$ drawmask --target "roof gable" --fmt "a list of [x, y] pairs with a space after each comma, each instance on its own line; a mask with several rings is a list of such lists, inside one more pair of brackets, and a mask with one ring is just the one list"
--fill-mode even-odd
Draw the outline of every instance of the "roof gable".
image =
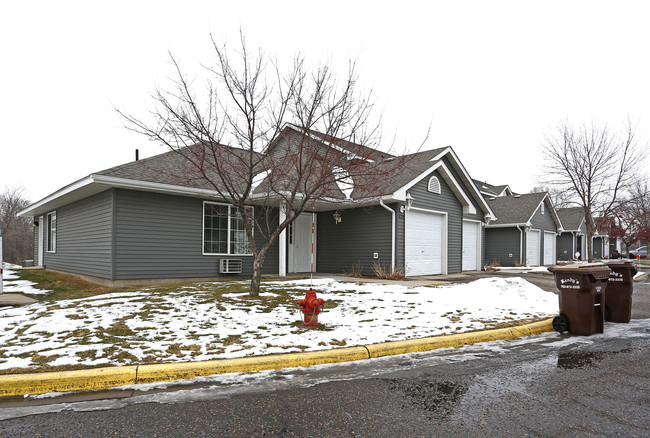
[[505, 226], [514, 226], [519, 225], [530, 226], [533, 217], [543, 203], [545, 204], [554, 221], [559, 229], [562, 229], [562, 223], [553, 206], [547, 193], [542, 192], [521, 195], [507, 196], [489, 198], [489, 204], [498, 218], [488, 225], [492, 227]]

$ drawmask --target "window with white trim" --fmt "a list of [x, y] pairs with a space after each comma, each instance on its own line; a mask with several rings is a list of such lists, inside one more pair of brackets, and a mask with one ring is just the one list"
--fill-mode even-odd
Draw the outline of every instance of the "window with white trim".
[[441, 192], [441, 187], [439, 179], [435, 176], [433, 176], [429, 179], [428, 186], [428, 191], [434, 193], [440, 194]]
[[[224, 204], [204, 201], [203, 222], [203, 254], [251, 255], [248, 237], [245, 230], [243, 218], [235, 206]], [[252, 217], [254, 212], [253, 207], [246, 207], [247, 214]]]
[[47, 252], [56, 252], [57, 230], [57, 220], [56, 211], [48, 214], [47, 217]]
[[543, 202], [541, 205], [541, 214], [544, 215], [545, 213], [545, 206]]

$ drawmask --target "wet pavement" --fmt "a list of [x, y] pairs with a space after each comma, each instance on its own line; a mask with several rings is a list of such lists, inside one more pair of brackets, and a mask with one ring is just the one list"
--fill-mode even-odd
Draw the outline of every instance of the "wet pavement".
[[223, 376], [199, 386], [167, 392], [122, 394], [128, 398], [76, 403], [54, 403], [41, 406], [0, 407], [0, 430], [3, 436], [66, 436], [70, 437], [95, 436], [383, 436], [542, 436], [546, 437], [599, 436], [650, 436], [650, 420], [647, 414], [650, 403], [650, 320], [638, 319], [628, 324], [607, 323], [604, 334], [582, 337], [553, 333], [444, 350], [385, 358], [363, 362], [233, 376]]
[[[99, 400], [77, 401], [73, 398], [39, 398], [0, 403], [0, 436], [14, 437], [159, 436], [449, 436], [542, 436], [547, 437], [650, 436], [650, 298], [650, 283], [635, 283], [631, 324], [605, 323], [605, 333], [586, 337], [553, 333], [463, 347], [342, 364], [205, 378], [190, 385], [157, 390], [150, 387], [99, 394]], [[553, 275], [529, 273], [522, 277], [530, 281], [553, 285]]]

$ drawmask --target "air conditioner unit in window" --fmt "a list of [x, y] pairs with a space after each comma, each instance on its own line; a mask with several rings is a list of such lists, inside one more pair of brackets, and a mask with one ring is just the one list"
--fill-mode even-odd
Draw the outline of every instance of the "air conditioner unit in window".
[[242, 273], [242, 259], [219, 259], [219, 273], [225, 274], [232, 273]]

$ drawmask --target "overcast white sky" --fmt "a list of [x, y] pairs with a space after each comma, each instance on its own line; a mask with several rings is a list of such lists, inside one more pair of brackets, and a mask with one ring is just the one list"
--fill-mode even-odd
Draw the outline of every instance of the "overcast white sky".
[[396, 133], [397, 145], [417, 147], [431, 123], [432, 131], [425, 149], [451, 145], [472, 176], [496, 184], [510, 184], [515, 191], [527, 192], [540, 180], [540, 146], [544, 136], [561, 120], [595, 120], [619, 129], [628, 116], [636, 123], [645, 142], [650, 138], [650, 3], [645, 1], [426, 1], [418, 2], [342, 1], [178, 1], [53, 2], [49, 1], [9, 2], [2, 6], [0, 21], [0, 105], [1, 151], [0, 187], [24, 186], [26, 196], [33, 202], [88, 174], [133, 160], [136, 147], [144, 158], [165, 151], [124, 128], [113, 106], [143, 115], [152, 105], [151, 90], [172, 73], [167, 52], [175, 53], [188, 73], [200, 70], [199, 63], [211, 63], [209, 32], [218, 40], [236, 43], [240, 26], [251, 45], [259, 45], [269, 54], [286, 60], [299, 51], [314, 63], [329, 59], [338, 64], [356, 58], [364, 88], [373, 88], [378, 110], [384, 116], [384, 134]]

